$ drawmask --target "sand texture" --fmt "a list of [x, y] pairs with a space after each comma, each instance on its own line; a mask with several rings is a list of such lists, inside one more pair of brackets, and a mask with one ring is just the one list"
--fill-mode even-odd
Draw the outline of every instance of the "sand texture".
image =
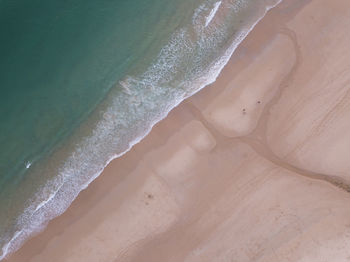
[[232, 262], [341, 262], [350, 261], [350, 35], [350, 0], [285, 0], [262, 20], [238, 48], [216, 82], [184, 102], [170, 113], [168, 117], [157, 125], [148, 136], [124, 156], [111, 162], [102, 175], [85, 190], [62, 216], [50, 222], [46, 230], [26, 243], [21, 249], [8, 259], [12, 262], [98, 262], [144, 261], [149, 262], [211, 262], [215, 261]]

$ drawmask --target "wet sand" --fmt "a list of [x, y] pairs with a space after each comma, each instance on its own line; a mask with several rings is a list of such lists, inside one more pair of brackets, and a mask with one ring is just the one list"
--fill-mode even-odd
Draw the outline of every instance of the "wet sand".
[[46, 230], [26, 243], [22, 248], [10, 257], [8, 261], [48, 262], [77, 261], [162, 261], [235, 261], [239, 262], [258, 261], [262, 262], [303, 261], [349, 261], [350, 253], [350, 65], [350, 2], [346, 0], [285, 0], [261, 21], [236, 51], [216, 82], [184, 102], [170, 113], [167, 118], [155, 126], [151, 133], [124, 156], [111, 162], [100, 177], [81, 193], [68, 210], [61, 216], [51, 221]]

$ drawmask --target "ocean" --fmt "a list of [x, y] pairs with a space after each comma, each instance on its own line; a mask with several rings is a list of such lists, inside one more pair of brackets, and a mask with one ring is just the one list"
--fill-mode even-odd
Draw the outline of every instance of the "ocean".
[[111, 160], [124, 154], [150, 131], [153, 125], [165, 117], [170, 110], [187, 98], [214, 81], [238, 45], [270, 8], [274, 7], [280, 0], [69, 0], [0, 0], [0, 154], [0, 260], [20, 247], [26, 239], [43, 229], [50, 220], [63, 213], [81, 191], [91, 183]]

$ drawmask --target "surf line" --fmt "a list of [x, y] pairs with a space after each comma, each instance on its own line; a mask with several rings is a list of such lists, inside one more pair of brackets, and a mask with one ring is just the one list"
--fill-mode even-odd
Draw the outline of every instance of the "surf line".
[[214, 17], [216, 13], [218, 10], [218, 9], [222, 3], [222, 1], [219, 1], [214, 4], [214, 8], [211, 11], [206, 20], [205, 27], [207, 27]]

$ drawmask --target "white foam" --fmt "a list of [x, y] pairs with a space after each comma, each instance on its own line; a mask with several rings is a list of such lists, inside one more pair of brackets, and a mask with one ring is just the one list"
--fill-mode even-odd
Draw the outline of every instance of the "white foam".
[[[154, 82], [161, 86], [163, 82], [172, 80], [174, 70], [178, 70], [182, 66], [178, 64], [180, 59], [177, 55], [180, 51], [187, 48], [191, 53], [192, 47], [185, 30], [180, 30], [161, 51], [156, 62], [139, 78], [128, 77], [126, 81], [121, 83], [126, 97], [116, 97], [94, 129], [92, 135], [83, 139], [65, 163], [59, 170], [59, 175], [53, 180], [48, 182], [42, 191], [38, 193], [37, 198], [33, 200], [33, 204], [27, 208], [23, 216], [19, 221], [22, 229], [17, 231], [8, 243], [3, 246], [0, 261], [10, 253], [17, 250], [30, 235], [41, 230], [47, 222], [65, 211], [78, 194], [100, 175], [105, 167], [114, 159], [123, 155], [144, 138], [151, 130], [154, 125], [166, 117], [170, 111], [184, 100], [216, 80], [222, 69], [226, 65], [236, 48], [268, 11], [283, 0], [279, 0], [272, 6], [266, 7], [265, 12], [249, 28], [241, 30], [222, 56], [212, 63], [211, 67], [203, 71], [201, 76], [192, 81], [190, 91], [178, 89], [171, 89], [165, 90], [154, 86]], [[128, 101], [124, 101], [127, 97], [136, 96], [136, 91], [129, 87], [132, 83], [142, 85], [141, 93], [148, 96], [143, 97], [142, 104], [151, 111], [159, 105], [154, 103], [154, 97], [148, 93], [148, 87], [154, 88], [155, 97], [165, 95], [170, 100], [160, 106], [162, 111], [152, 114], [147, 126], [137, 126], [138, 119], [129, 119], [140, 113], [145, 113], [143, 108], [138, 104], [133, 104], [128, 112], [116, 112], [116, 108], [124, 103], [129, 106]], [[127, 131], [127, 121], [135, 121], [136, 131], [131, 141], [124, 145], [125, 136], [122, 132], [120, 139], [116, 133], [121, 125]], [[109, 154], [108, 158], [99, 162], [95, 160], [105, 154], [105, 148], [120, 145], [121, 151], [115, 154]], [[42, 192], [46, 192], [47, 198], [43, 200]], [[221, 4], [216, 4], [216, 11]], [[129, 112], [134, 112], [134, 115]]]
[[43, 201], [36, 207], [34, 212], [38, 211], [40, 209], [46, 205], [48, 203], [54, 198], [58, 191], [57, 189], [56, 191], [51, 194], [50, 194], [49, 198]]
[[219, 8], [222, 3], [222, 1], [219, 1], [214, 4], [214, 8], [212, 9], [210, 13], [206, 19], [205, 27], [207, 27], [210, 23], [214, 17], [217, 12]]
[[16, 231], [13, 237], [8, 243], [3, 246], [2, 251], [2, 255], [0, 256], [0, 260], [4, 259], [7, 255], [9, 252], [9, 250], [13, 242], [19, 237], [22, 232], [23, 231]]
[[30, 167], [32, 163], [29, 161], [28, 160], [25, 164], [26, 169], [30, 168]]

